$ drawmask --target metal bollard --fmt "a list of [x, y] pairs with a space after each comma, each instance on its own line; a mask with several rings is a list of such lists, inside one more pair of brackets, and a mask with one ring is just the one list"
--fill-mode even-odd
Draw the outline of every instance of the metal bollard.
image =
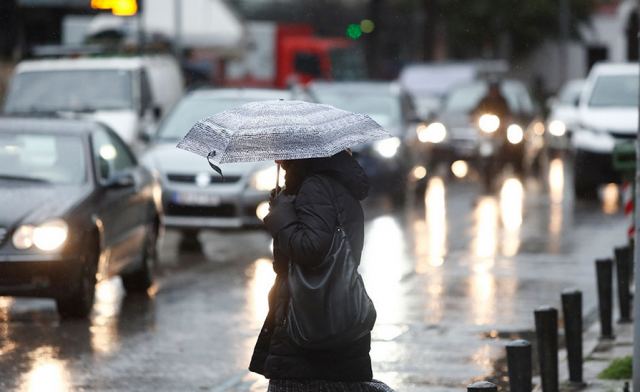
[[582, 332], [583, 328], [582, 311], [582, 293], [577, 290], [567, 290], [562, 293], [562, 301], [564, 321], [565, 338], [568, 358], [569, 378], [570, 382], [579, 384], [583, 384], [583, 351]]
[[596, 261], [596, 269], [598, 293], [599, 312], [601, 327], [601, 338], [606, 339], [614, 339], [612, 322], [613, 304], [613, 274], [612, 267], [613, 263], [611, 259], [600, 259]]
[[631, 249], [628, 245], [623, 247], [619, 247], [614, 249], [616, 269], [617, 283], [618, 299], [620, 314], [619, 323], [627, 323], [631, 322], [631, 299], [630, 284], [631, 264], [630, 260], [631, 256]]
[[472, 384], [468, 385], [467, 390], [469, 392], [497, 392], [497, 386], [494, 384], [490, 382], [484, 381], [480, 381]]
[[530, 342], [526, 340], [515, 340], [507, 344], [506, 349], [507, 353], [508, 371], [509, 383], [511, 392], [531, 392], [532, 388], [532, 350]]
[[552, 307], [541, 307], [534, 311], [538, 352], [542, 389], [543, 392], [559, 392], [558, 362], [558, 313], [556, 309]]

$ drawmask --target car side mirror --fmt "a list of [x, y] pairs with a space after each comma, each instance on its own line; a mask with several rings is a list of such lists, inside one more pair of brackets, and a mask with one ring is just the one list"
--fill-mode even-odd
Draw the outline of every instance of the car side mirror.
[[110, 189], [121, 189], [134, 187], [136, 182], [133, 173], [128, 172], [118, 174], [113, 177], [107, 182], [106, 187]]
[[152, 113], [155, 120], [158, 121], [161, 119], [163, 113], [162, 108], [162, 107], [158, 105], [154, 105], [152, 108]]

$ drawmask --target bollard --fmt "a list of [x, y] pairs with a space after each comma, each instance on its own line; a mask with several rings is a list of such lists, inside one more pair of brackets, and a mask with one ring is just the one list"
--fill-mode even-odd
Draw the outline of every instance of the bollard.
[[629, 246], [614, 248], [617, 282], [618, 299], [620, 315], [619, 322], [622, 323], [627, 323], [631, 322], [631, 297], [630, 286], [631, 262], [629, 261], [631, 257], [631, 250]]
[[467, 390], [469, 392], [497, 392], [497, 386], [494, 384], [490, 382], [484, 381], [479, 381], [481, 382], [476, 382], [472, 384], [468, 385]]
[[614, 339], [612, 322], [613, 298], [612, 289], [613, 281], [612, 264], [613, 264], [611, 259], [600, 259], [596, 261], [596, 269], [598, 293], [599, 312], [601, 327], [601, 338], [606, 339]]
[[530, 342], [523, 340], [515, 340], [507, 344], [506, 349], [507, 353], [508, 371], [509, 383], [511, 392], [531, 392], [532, 388], [532, 351]]
[[558, 392], [559, 388], [558, 363], [558, 313], [556, 309], [552, 307], [541, 307], [534, 312], [535, 318], [536, 333], [542, 390], [544, 392]]
[[567, 290], [562, 293], [562, 301], [564, 321], [565, 339], [568, 359], [569, 377], [570, 382], [578, 384], [583, 384], [583, 351], [582, 332], [583, 328], [582, 315], [582, 293], [577, 290]]

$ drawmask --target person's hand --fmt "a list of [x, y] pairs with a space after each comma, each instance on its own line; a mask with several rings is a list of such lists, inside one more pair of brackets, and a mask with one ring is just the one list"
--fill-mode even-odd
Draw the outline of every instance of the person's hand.
[[290, 195], [280, 192], [271, 199], [270, 204], [270, 211], [264, 219], [264, 224], [274, 237], [281, 229], [293, 223], [297, 220], [295, 209], [295, 195]]

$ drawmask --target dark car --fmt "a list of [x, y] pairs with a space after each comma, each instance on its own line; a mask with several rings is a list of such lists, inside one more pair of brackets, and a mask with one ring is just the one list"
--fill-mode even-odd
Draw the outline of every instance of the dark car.
[[144, 292], [152, 285], [152, 272], [160, 223], [159, 186], [151, 172], [139, 165], [130, 150], [112, 130], [100, 124], [77, 120], [0, 118], [0, 295], [46, 297], [55, 298], [59, 314], [64, 317], [86, 317], [92, 310], [96, 281], [119, 275], [127, 292]]
[[[451, 89], [444, 99], [441, 111], [427, 123], [417, 128], [417, 135], [422, 144], [419, 155], [428, 168], [441, 164], [451, 165], [458, 160], [474, 164], [483, 172], [483, 162], [488, 157], [499, 157], [502, 163], [510, 163], [518, 173], [530, 165], [538, 155], [542, 146], [542, 134], [535, 129], [543, 125], [540, 121], [536, 121], [537, 110], [527, 89], [523, 83], [515, 80], [505, 80], [500, 83], [500, 93], [505, 98], [510, 112], [508, 118], [500, 118], [492, 113], [478, 113], [478, 106], [489, 90], [489, 81], [479, 80], [459, 85]], [[495, 177], [493, 171], [487, 171], [487, 178]]]
[[386, 82], [314, 82], [309, 87], [309, 93], [317, 102], [330, 105], [348, 111], [367, 114], [374, 120], [391, 133], [393, 137], [370, 144], [355, 147], [353, 153], [371, 180], [373, 190], [390, 196], [394, 201], [399, 203], [403, 201], [405, 196], [407, 178], [412, 164], [408, 146], [408, 129], [413, 129], [412, 123], [415, 119], [413, 104], [409, 96], [403, 93], [397, 84]]

